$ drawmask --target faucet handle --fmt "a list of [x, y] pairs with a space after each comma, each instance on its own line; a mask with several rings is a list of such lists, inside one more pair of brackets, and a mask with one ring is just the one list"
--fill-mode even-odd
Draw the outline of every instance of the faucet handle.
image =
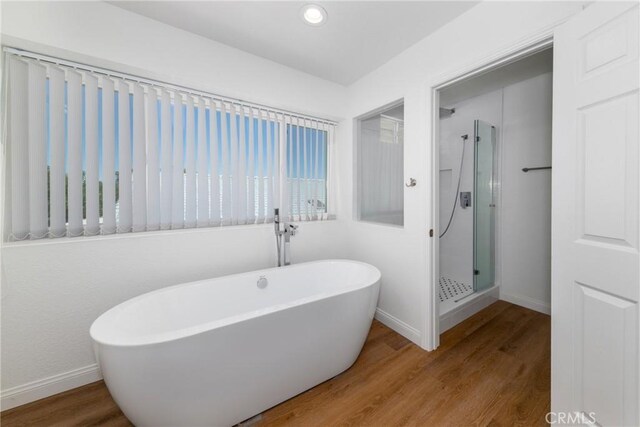
[[287, 226], [289, 230], [290, 235], [293, 236], [294, 236], [299, 226], [297, 225], [288, 223]]

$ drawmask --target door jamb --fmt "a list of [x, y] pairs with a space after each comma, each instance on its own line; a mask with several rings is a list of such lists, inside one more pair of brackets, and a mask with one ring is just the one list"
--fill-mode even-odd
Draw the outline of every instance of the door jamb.
[[431, 133], [430, 137], [431, 173], [430, 212], [432, 220], [433, 237], [426, 237], [431, 256], [428, 263], [427, 297], [424, 306], [428, 308], [423, 331], [422, 342], [422, 347], [428, 350], [435, 350], [440, 344], [439, 309], [438, 295], [439, 261], [439, 119], [439, 91], [461, 81], [483, 74], [553, 46], [553, 28], [560, 24], [560, 22], [552, 27], [544, 30], [533, 36], [498, 51], [479, 60], [472, 64], [447, 73], [435, 79], [433, 84], [428, 85], [431, 102]]

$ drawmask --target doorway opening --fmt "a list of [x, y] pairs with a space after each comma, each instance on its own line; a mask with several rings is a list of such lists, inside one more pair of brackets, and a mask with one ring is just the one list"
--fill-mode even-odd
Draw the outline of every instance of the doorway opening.
[[550, 42], [543, 47], [481, 73], [457, 81], [437, 89], [438, 108], [435, 154], [437, 158], [435, 196], [437, 223], [435, 269], [436, 296], [440, 334], [499, 299], [549, 314], [551, 289], [551, 146], [553, 53]]

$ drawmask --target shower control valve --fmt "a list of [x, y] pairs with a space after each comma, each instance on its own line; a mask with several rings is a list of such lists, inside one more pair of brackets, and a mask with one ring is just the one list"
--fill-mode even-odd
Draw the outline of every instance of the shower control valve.
[[467, 209], [466, 208], [471, 206], [471, 192], [460, 192], [460, 204], [463, 209]]

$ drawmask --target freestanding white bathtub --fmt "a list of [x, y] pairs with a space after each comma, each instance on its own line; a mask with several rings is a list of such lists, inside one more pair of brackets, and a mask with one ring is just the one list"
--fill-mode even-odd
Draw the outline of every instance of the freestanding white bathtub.
[[342, 372], [354, 363], [362, 348], [372, 321], [379, 293], [380, 271], [371, 265], [347, 260], [328, 260], [257, 271], [173, 286], [136, 297], [109, 310], [94, 322], [90, 331], [101, 370], [112, 396], [131, 422], [138, 426], [230, 426], [249, 418]]

